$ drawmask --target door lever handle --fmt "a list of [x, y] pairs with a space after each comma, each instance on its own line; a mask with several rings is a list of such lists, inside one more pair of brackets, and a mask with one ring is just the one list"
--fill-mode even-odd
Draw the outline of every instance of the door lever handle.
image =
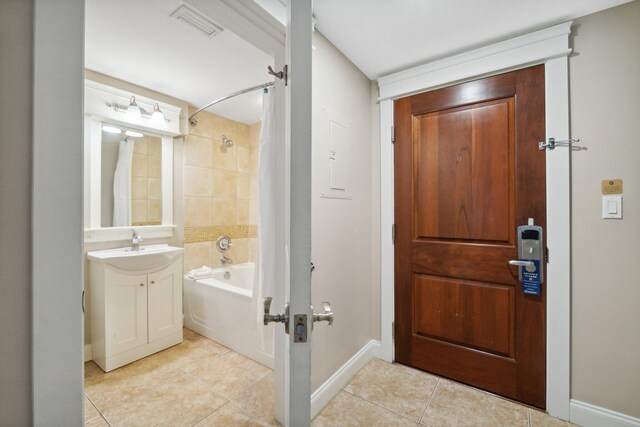
[[285, 333], [289, 334], [289, 305], [287, 302], [285, 305], [285, 310], [283, 314], [270, 314], [270, 308], [272, 301], [272, 297], [265, 297], [263, 302], [264, 306], [264, 311], [263, 322], [265, 326], [271, 322], [280, 323], [284, 323], [285, 327]]
[[329, 325], [333, 325], [333, 320], [334, 314], [332, 310], [329, 302], [322, 302], [324, 311], [323, 313], [314, 313], [313, 315], [313, 319], [314, 323], [316, 322], [323, 321], [327, 321]]
[[512, 260], [508, 261], [509, 265], [520, 266], [526, 267], [530, 267], [534, 265], [534, 263], [530, 261], [516, 260]]
[[535, 271], [535, 265], [532, 261], [516, 260], [510, 260], [508, 261], [509, 265], [524, 267], [525, 267], [527, 271], [531, 272]]

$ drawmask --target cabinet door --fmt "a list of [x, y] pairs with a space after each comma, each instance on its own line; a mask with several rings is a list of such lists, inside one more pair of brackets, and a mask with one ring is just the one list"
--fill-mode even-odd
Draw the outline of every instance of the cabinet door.
[[175, 262], [170, 266], [158, 272], [148, 275], [148, 312], [149, 342], [182, 330], [182, 262], [180, 260]]
[[105, 273], [105, 324], [106, 352], [107, 356], [114, 355], [147, 344], [147, 276], [122, 274], [107, 267]]

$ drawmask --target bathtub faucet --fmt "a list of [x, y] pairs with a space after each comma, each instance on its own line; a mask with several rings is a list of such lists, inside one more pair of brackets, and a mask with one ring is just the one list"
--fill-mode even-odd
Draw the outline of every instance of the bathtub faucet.
[[228, 264], [232, 264], [233, 262], [234, 261], [226, 256], [222, 256], [220, 259], [221, 263], [224, 265]]

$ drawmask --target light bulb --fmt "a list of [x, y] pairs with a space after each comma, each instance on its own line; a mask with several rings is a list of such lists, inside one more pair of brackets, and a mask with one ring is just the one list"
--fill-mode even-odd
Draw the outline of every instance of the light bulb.
[[129, 105], [126, 112], [126, 116], [127, 120], [132, 121], [140, 120], [142, 116], [140, 107], [138, 105], [135, 100], [135, 96], [131, 96]]
[[167, 127], [166, 121], [164, 115], [160, 109], [158, 103], [156, 103], [154, 107], [154, 110], [151, 116], [152, 123], [157, 126], [163, 128], [161, 129], [166, 129]]
[[143, 137], [144, 135], [142, 133], [129, 130], [128, 130], [124, 133], [128, 136], [133, 137]]
[[113, 134], [119, 134], [122, 132], [121, 129], [120, 129], [116, 127], [107, 125], [104, 125], [101, 127], [102, 131]]

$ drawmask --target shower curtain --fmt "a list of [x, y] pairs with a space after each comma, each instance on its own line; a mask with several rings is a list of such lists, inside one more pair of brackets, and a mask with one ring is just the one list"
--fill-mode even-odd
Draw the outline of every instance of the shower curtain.
[[113, 214], [113, 227], [125, 227], [131, 225], [131, 173], [134, 145], [134, 141], [129, 141], [127, 138], [119, 142], [118, 158], [114, 175], [113, 186], [114, 201]]
[[263, 96], [263, 111], [259, 150], [259, 168], [258, 172], [259, 186], [259, 217], [257, 231], [258, 254], [256, 262], [254, 280], [253, 305], [256, 310], [258, 328], [264, 331], [263, 322], [263, 297], [275, 297], [275, 256], [276, 208], [275, 204], [276, 196], [275, 169], [276, 154], [275, 149], [275, 133], [273, 93], [270, 89]]

